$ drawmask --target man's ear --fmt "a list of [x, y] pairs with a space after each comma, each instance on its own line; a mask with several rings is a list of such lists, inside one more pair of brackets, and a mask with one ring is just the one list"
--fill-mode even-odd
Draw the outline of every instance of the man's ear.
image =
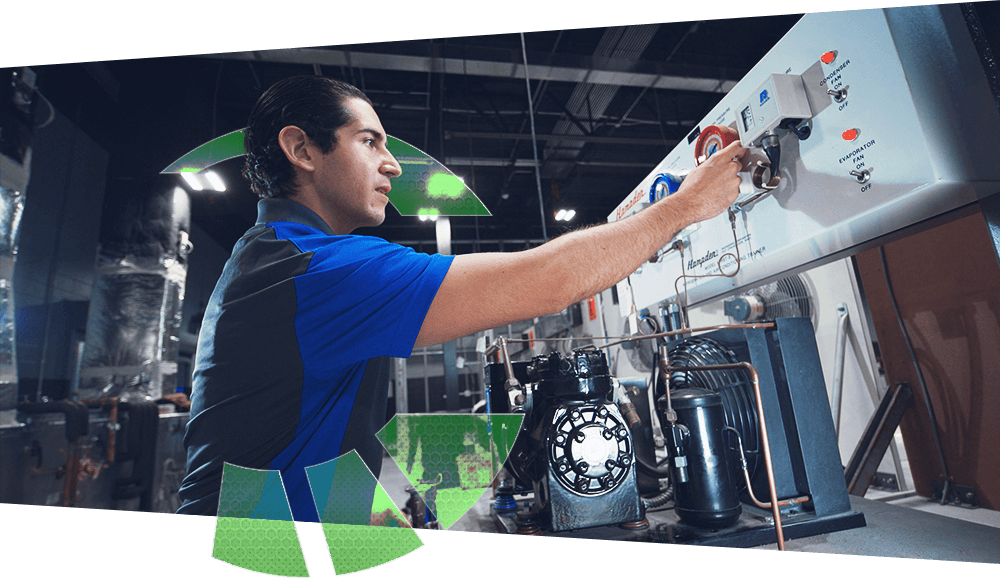
[[303, 130], [293, 125], [285, 126], [279, 133], [278, 138], [279, 145], [291, 164], [307, 171], [311, 171], [315, 170], [315, 160], [314, 155], [317, 150], [312, 144], [312, 142]]

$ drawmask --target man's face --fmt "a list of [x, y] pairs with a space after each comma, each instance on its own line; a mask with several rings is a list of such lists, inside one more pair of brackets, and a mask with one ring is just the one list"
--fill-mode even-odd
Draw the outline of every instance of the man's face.
[[336, 234], [347, 234], [359, 227], [379, 225], [383, 222], [390, 189], [390, 179], [401, 175], [401, 167], [386, 147], [386, 134], [377, 115], [368, 103], [359, 99], [351, 99], [343, 104], [353, 119], [337, 130], [335, 147], [328, 153], [321, 155], [317, 163], [316, 182], [317, 190], [327, 218]]

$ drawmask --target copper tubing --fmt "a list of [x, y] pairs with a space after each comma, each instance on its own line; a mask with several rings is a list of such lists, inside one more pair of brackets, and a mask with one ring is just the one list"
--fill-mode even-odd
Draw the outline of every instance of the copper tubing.
[[[756, 506], [763, 509], [769, 509], [772, 507], [771, 503], [766, 503], [760, 502], [753, 492], [752, 486], [745, 457], [745, 453], [739, 433], [735, 428], [727, 427], [723, 430], [729, 430], [735, 433], [740, 450], [742, 469], [749, 497]], [[802, 496], [778, 502], [779, 507], [801, 504], [811, 500], [810, 496]]]
[[[670, 374], [669, 355], [667, 346], [661, 345], [658, 350], [659, 356], [659, 370], [663, 373], [664, 381], [664, 386], [666, 405], [665, 417], [672, 425], [677, 421], [677, 413], [673, 410], [669, 384]], [[656, 383], [652, 384], [655, 392]]]
[[78, 440], [70, 443], [68, 449], [68, 454], [64, 472], [65, 478], [62, 499], [60, 505], [64, 507], [77, 507], [78, 490], [82, 465], [80, 458], [80, 443]]
[[[752, 488], [751, 483], [747, 469], [744, 466], [743, 471], [748, 493], [753, 503], [758, 507], [764, 509], [772, 509], [772, 504], [760, 502], [758, 498], [754, 494]], [[777, 506], [782, 507], [804, 503], [812, 499], [808, 496], [800, 496], [800, 497], [789, 499], [790, 500], [779, 501]]]
[[113, 464], [115, 461], [118, 420], [118, 399], [116, 398], [110, 400], [111, 406], [109, 413], [109, 425], [110, 427], [107, 444], [107, 460], [106, 464]]
[[755, 395], [759, 425], [762, 441], [771, 502], [771, 508], [774, 520], [778, 549], [785, 550], [783, 533], [782, 528], [769, 443], [763, 411], [759, 380], [759, 376], [756, 370], [750, 363], [742, 362], [733, 364], [721, 364], [708, 366], [666, 367], [668, 381], [671, 373], [681, 371], [740, 370], [746, 372], [752, 383]]
[[759, 193], [744, 201], [736, 205], [738, 209], [742, 210], [748, 205], [770, 194], [769, 190]]
[[613, 380], [616, 393], [619, 399], [618, 406], [630, 429], [638, 427], [642, 425], [642, 421], [631, 398], [626, 389], [617, 379]]
[[[627, 342], [665, 337], [670, 337], [712, 331], [720, 329], [757, 329], [774, 327], [775, 323], [769, 322], [767, 323], [739, 324], [728, 324], [697, 328], [684, 328], [677, 330], [646, 335], [641, 335], [610, 337], [569, 337], [555, 338], [513, 339], [498, 336], [497, 341], [503, 340], [504, 346], [508, 343], [551, 342], [577, 341], [587, 339], [617, 339], [618, 341], [596, 346], [590, 344], [577, 349], [591, 348], [596, 349], [605, 348]], [[497, 354], [500, 361], [500, 345], [495, 343], [486, 350], [485, 355]]]
[[80, 400], [80, 402], [92, 407], [96, 405], [102, 409], [106, 406], [110, 406], [108, 417], [108, 428], [109, 434], [107, 439], [106, 452], [106, 460], [101, 469], [108, 469], [110, 464], [114, 464], [116, 455], [116, 446], [117, 432], [119, 428], [118, 423], [118, 398], [101, 398], [97, 399]]
[[774, 327], [775, 323], [772, 322], [768, 323], [740, 324], [729, 324], [698, 328], [684, 328], [676, 330], [645, 335], [625, 337], [618, 341], [606, 344], [598, 347], [609, 347], [623, 343], [647, 339], [664, 338], [711, 331], [722, 329], [757, 329]]

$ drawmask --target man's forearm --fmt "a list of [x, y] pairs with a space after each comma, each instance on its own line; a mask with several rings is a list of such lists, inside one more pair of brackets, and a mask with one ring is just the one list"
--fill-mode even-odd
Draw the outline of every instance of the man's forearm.
[[485, 329], [497, 327], [521, 320], [555, 313], [574, 303], [611, 286], [630, 274], [686, 226], [719, 214], [735, 200], [739, 190], [738, 163], [733, 160], [744, 152], [737, 142], [718, 153], [688, 175], [678, 192], [623, 220], [572, 232], [533, 249], [516, 253], [495, 253], [460, 255], [455, 258], [431, 305], [417, 340], [417, 346], [439, 343]]
[[533, 250], [544, 256], [539, 262], [549, 264], [546, 283], [534, 290], [558, 297], [548, 313], [556, 312], [575, 302], [608, 288], [633, 272], [684, 228], [694, 223], [718, 215], [734, 202], [739, 191], [738, 162], [733, 162], [743, 151], [737, 142], [707, 160], [704, 166], [691, 172], [678, 192], [625, 219], [567, 234]]
[[536, 290], [558, 297], [553, 313], [610, 287], [632, 273], [672, 239], [679, 231], [695, 222], [688, 197], [668, 198], [622, 220], [571, 232], [533, 250], [539, 252], [538, 261], [548, 264]]

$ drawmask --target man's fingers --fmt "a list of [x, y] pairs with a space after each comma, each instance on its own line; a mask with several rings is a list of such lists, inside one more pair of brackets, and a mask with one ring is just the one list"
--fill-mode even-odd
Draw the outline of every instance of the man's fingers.
[[742, 145], [740, 141], [736, 140], [725, 147], [713, 156], [717, 156], [726, 161], [724, 162], [737, 161], [745, 154], [746, 150]]

